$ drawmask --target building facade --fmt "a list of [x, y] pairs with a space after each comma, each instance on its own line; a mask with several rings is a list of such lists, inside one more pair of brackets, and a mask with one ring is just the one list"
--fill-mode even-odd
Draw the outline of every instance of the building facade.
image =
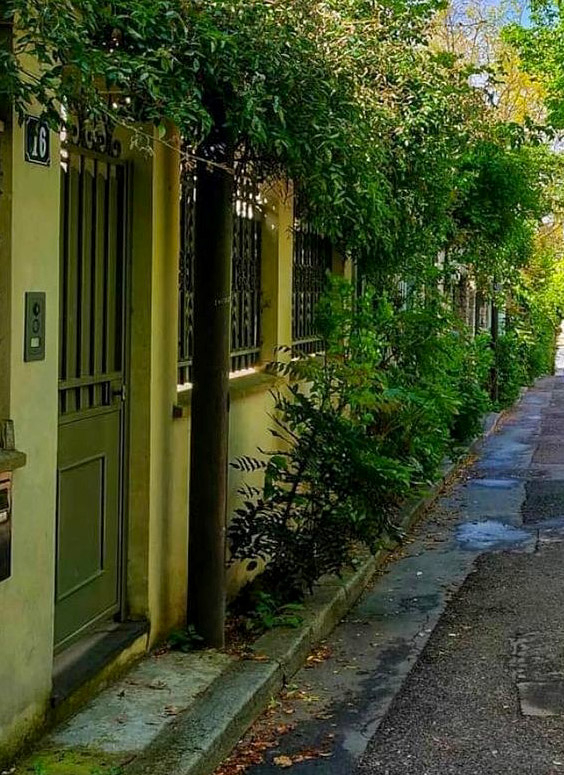
[[[0, 681], [3, 688], [0, 710], [0, 760], [8, 760], [26, 741], [100, 683], [185, 621], [188, 575], [191, 289], [190, 284], [191, 182], [176, 132], [158, 139], [150, 128], [110, 133], [108, 127], [79, 127], [62, 139], [31, 116], [22, 126], [4, 109], [0, 127], [0, 426], [0, 520], [0, 619]], [[263, 370], [278, 345], [296, 344], [314, 353], [313, 312], [327, 267], [343, 271], [343, 264], [317, 236], [295, 222], [291, 188], [271, 185], [250, 196], [238, 189], [234, 217], [230, 456], [255, 453], [258, 446], [271, 446], [268, 412], [272, 409], [275, 378]], [[228, 512], [235, 508], [239, 478], [234, 470], [230, 475]], [[245, 577], [241, 569], [232, 568], [228, 588], [234, 593]]]

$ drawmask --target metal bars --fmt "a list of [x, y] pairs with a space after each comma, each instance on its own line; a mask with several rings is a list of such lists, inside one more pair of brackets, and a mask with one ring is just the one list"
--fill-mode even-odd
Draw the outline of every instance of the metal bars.
[[61, 417], [73, 416], [111, 405], [113, 381], [122, 381], [124, 364], [124, 308], [123, 299], [126, 214], [124, 210], [126, 191], [125, 167], [118, 162], [74, 149], [65, 150], [61, 170], [61, 231], [60, 290], [59, 413]]
[[299, 208], [294, 220], [293, 288], [292, 321], [292, 346], [296, 354], [313, 354], [321, 351], [324, 347], [316, 329], [316, 313], [318, 305], [326, 286], [328, 272], [332, 266], [332, 247], [330, 241], [321, 235], [306, 222], [299, 218]]
[[261, 230], [260, 215], [258, 211], [258, 193], [256, 185], [248, 178], [240, 178], [236, 183], [232, 261], [232, 303], [231, 326], [231, 370], [236, 371], [249, 368], [258, 363], [260, 350], [261, 256]]
[[194, 295], [193, 291], [194, 275], [195, 240], [196, 179], [192, 170], [183, 163], [181, 171], [180, 230], [179, 292], [178, 349], [178, 384], [184, 384], [192, 381], [193, 336], [194, 324]]
[[[249, 368], [258, 362], [260, 353], [261, 257], [261, 226], [257, 183], [246, 177], [239, 177], [236, 181], [236, 191], [234, 201], [234, 225], [232, 259], [231, 371], [237, 371]], [[193, 329], [195, 226], [195, 209], [197, 205], [197, 181], [192, 167], [183, 165], [181, 172], [180, 226], [181, 230], [179, 278], [178, 373], [178, 384], [184, 384], [192, 382]]]

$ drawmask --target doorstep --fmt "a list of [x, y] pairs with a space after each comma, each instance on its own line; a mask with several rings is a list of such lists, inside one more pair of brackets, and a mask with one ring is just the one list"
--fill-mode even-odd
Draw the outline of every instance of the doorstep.
[[[375, 556], [362, 556], [356, 569], [344, 574], [342, 579], [325, 579], [304, 604], [303, 623], [298, 629], [278, 628], [268, 632], [256, 641], [250, 658], [243, 658], [213, 650], [184, 653], [168, 651], [149, 655], [123, 677], [92, 700], [72, 718], [55, 730], [35, 753], [17, 767], [15, 775], [177, 775], [210, 775], [266, 706], [303, 663], [314, 645], [328, 635], [360, 595], [387, 554], [383, 550]], [[406, 529], [427, 510], [458, 466], [452, 464], [445, 468], [442, 479], [424, 496], [407, 503], [402, 511], [402, 524]], [[484, 425], [483, 438], [494, 432], [500, 415]]]
[[115, 622], [109, 621], [101, 623], [91, 632], [56, 656], [53, 665], [53, 686], [50, 700], [55, 722], [75, 711], [79, 705], [117, 677], [118, 673], [147, 651], [149, 626], [147, 621]]
[[[219, 682], [223, 686], [222, 677], [236, 659], [221, 652], [207, 650], [199, 652], [156, 652], [147, 656], [125, 674], [92, 699], [71, 718], [58, 726], [46, 736], [33, 754], [19, 764], [13, 772], [21, 775], [121, 775], [132, 760], [150, 750], [178, 716], [191, 712], [200, 705], [201, 697]], [[5, 771], [12, 774], [11, 767]]]

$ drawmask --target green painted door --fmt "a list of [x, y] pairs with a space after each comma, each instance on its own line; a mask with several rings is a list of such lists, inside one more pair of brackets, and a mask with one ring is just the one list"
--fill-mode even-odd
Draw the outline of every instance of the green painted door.
[[125, 413], [126, 348], [125, 343], [126, 302], [126, 168], [115, 159], [69, 146], [64, 151], [62, 165], [59, 341], [59, 422], [57, 504], [55, 645], [59, 650], [100, 620], [115, 617], [121, 611], [121, 570], [123, 511], [123, 461]]

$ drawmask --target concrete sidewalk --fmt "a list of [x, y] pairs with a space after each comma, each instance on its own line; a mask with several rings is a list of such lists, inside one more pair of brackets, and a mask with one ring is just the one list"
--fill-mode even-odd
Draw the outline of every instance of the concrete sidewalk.
[[[313, 648], [328, 635], [355, 602], [389, 553], [384, 550], [375, 556], [366, 553], [358, 556], [356, 569], [347, 571], [341, 579], [326, 577], [306, 600], [301, 614], [303, 621], [299, 628], [278, 628], [266, 633], [256, 641], [246, 656], [211, 650], [182, 653], [164, 649], [148, 655], [116, 681], [110, 679], [109, 685], [69, 719], [44, 738], [33, 753], [17, 765], [2, 771], [0, 775], [173, 775], [209, 775], [249, 726], [304, 663]], [[401, 509], [400, 520], [406, 531], [437, 497], [441, 486], [440, 481], [431, 491], [417, 496]], [[490, 416], [485, 424], [484, 435], [492, 433], [499, 416]], [[445, 468], [444, 477], [450, 476], [455, 466], [451, 464]]]
[[[249, 775], [275, 775], [282, 765], [289, 773], [412, 775], [503, 775], [564, 773], [564, 375], [564, 349], [561, 341], [557, 376], [543, 379], [527, 391], [499, 429], [484, 445], [476, 461], [436, 504], [402, 554], [370, 589], [326, 642], [324, 659], [297, 674], [292, 694], [283, 698], [261, 734], [291, 721], [291, 731], [280, 736], [264, 763], [249, 768]], [[256, 730], [243, 741], [239, 752], [257, 734]]]

